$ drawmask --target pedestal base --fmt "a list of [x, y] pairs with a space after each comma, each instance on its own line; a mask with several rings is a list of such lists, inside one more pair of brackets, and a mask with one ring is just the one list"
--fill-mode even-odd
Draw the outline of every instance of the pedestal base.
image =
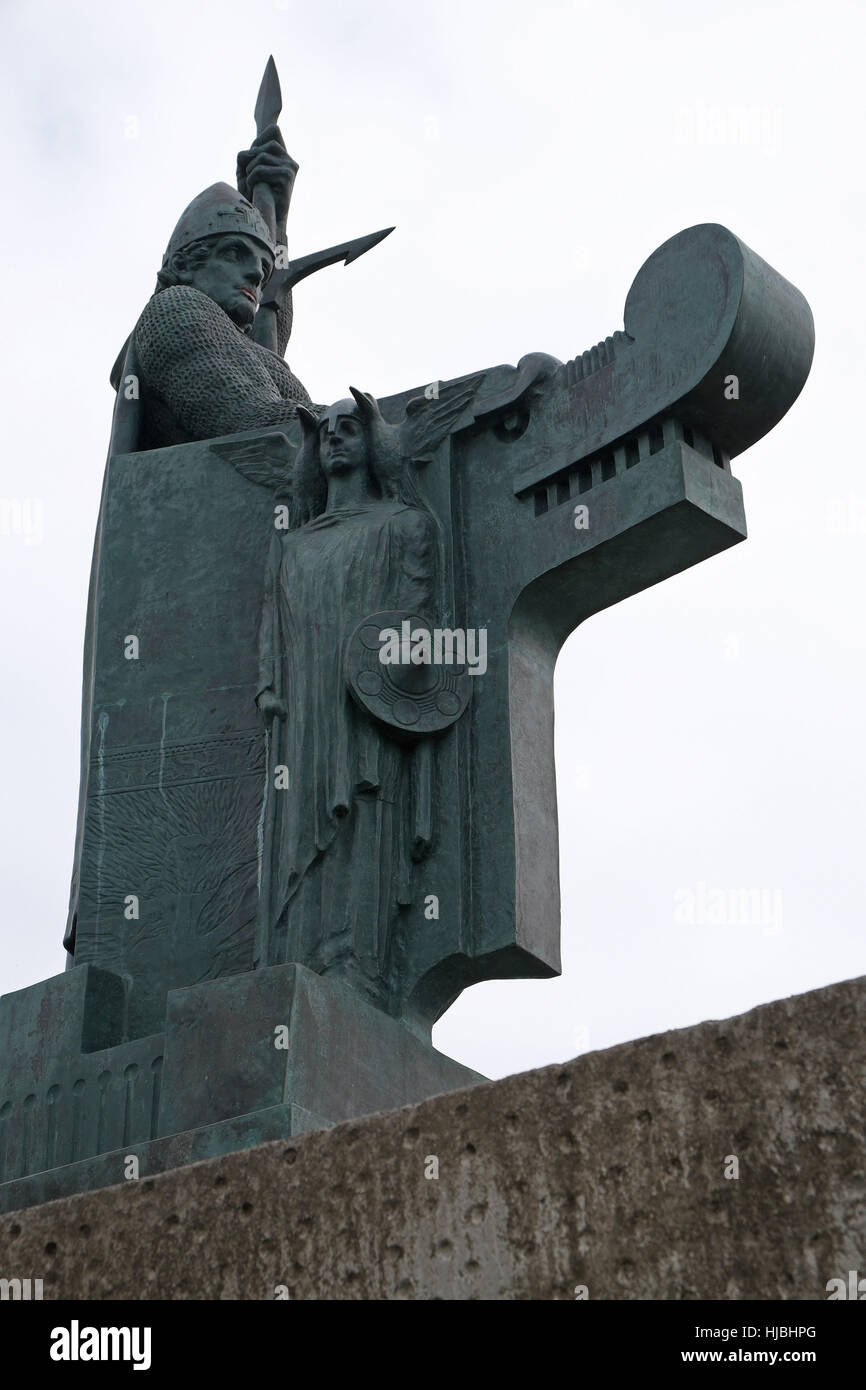
[[346, 986], [321, 977], [297, 964], [269, 968], [168, 992], [165, 1033], [90, 1051], [87, 1042], [102, 1041], [90, 1012], [115, 996], [107, 973], [84, 967], [0, 1000], [0, 1088], [0, 1211], [7, 1211], [157, 1173], [376, 1112], [390, 1110], [483, 1081], [483, 1077], [442, 1054], [403, 1024], [364, 1002]]

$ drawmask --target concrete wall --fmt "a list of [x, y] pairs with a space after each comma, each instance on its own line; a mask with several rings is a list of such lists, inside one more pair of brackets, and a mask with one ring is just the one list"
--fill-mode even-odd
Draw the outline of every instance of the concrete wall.
[[734, 1019], [663, 1034], [396, 1111], [0, 1217], [0, 1277], [44, 1278], [46, 1298], [272, 1299], [281, 1285], [292, 1299], [572, 1299], [581, 1284], [592, 1299], [825, 1299], [827, 1280], [866, 1270], [864, 1031], [866, 978], [774, 1003]]

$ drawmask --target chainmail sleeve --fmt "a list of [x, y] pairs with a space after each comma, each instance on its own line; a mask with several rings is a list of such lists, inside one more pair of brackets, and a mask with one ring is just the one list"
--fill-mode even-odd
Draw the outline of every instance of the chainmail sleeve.
[[278, 424], [295, 419], [297, 402], [315, 409], [305, 388], [282, 360], [244, 335], [215, 301], [191, 286], [173, 286], [152, 296], [135, 329], [135, 342], [145, 387], [170, 414], [188, 439], [206, 439]]

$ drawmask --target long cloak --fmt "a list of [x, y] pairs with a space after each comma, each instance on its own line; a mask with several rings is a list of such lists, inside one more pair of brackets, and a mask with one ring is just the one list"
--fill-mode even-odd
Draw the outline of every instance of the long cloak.
[[279, 692], [288, 710], [287, 718], [278, 722], [271, 767], [284, 767], [287, 786], [277, 790], [272, 775], [273, 818], [268, 962], [298, 961], [317, 971], [345, 976], [377, 1003], [386, 1004], [395, 958], [399, 910], [412, 902], [411, 865], [429, 849], [433, 767], [429, 740], [407, 747], [354, 703], [345, 679], [346, 645], [358, 623], [377, 611], [402, 610], [426, 616], [434, 611], [436, 583], [437, 526], [424, 508], [383, 500], [326, 513], [274, 542], [261, 633], [261, 688]]

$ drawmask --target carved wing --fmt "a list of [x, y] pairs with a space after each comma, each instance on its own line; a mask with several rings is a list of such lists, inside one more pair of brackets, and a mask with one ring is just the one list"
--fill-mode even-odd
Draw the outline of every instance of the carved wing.
[[401, 450], [404, 457], [421, 464], [430, 461], [444, 438], [458, 426], [471, 404], [485, 376], [484, 372], [443, 384], [433, 383], [424, 395], [413, 398], [407, 403], [405, 419], [401, 428]]
[[297, 449], [281, 431], [269, 434], [225, 439], [211, 444], [211, 450], [232, 465], [238, 473], [252, 483], [273, 492], [286, 489], [290, 486], [293, 467]]

